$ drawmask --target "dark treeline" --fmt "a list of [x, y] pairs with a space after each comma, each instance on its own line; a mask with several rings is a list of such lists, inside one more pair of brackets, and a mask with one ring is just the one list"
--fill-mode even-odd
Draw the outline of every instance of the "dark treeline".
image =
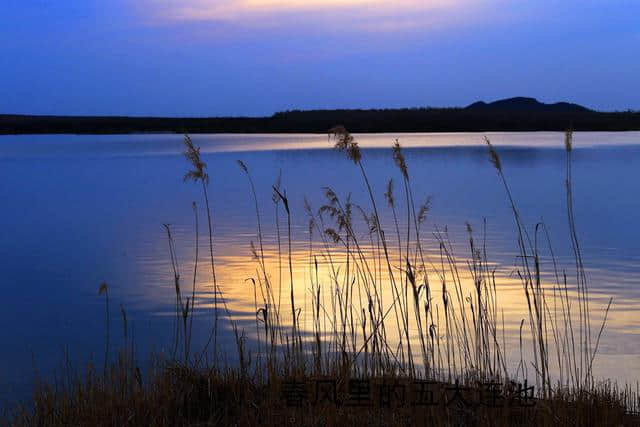
[[621, 112], [598, 112], [586, 109], [505, 109], [487, 108], [488, 103], [481, 106], [474, 104], [466, 108], [424, 108], [363, 110], [359, 109], [294, 111], [281, 112], [268, 117], [163, 118], [153, 117], [95, 117], [0, 115], [0, 134], [32, 134], [55, 133], [96, 134], [142, 133], [153, 132], [187, 133], [323, 133], [337, 124], [343, 125], [353, 132], [361, 133], [372, 132], [449, 132], [472, 131], [560, 131], [571, 127], [577, 131], [617, 131], [640, 130], [640, 112], [635, 111]]

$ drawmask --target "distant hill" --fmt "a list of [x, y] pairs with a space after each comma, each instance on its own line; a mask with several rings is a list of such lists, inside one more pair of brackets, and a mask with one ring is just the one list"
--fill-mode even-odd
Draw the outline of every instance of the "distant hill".
[[467, 110], [486, 111], [516, 111], [539, 112], [586, 112], [593, 111], [583, 106], [576, 104], [564, 102], [559, 102], [550, 104], [539, 102], [537, 99], [528, 97], [513, 97], [499, 100], [489, 103], [482, 101], [476, 102], [466, 107]]
[[570, 127], [578, 131], [617, 131], [640, 130], [640, 112], [598, 112], [576, 104], [561, 102], [550, 104], [542, 103], [533, 98], [517, 97], [488, 103], [480, 101], [463, 108], [356, 109], [292, 111], [280, 112], [268, 117], [210, 117], [196, 118], [52, 116], [0, 115], [0, 134], [114, 134], [137, 133], [324, 133], [330, 128], [340, 123], [352, 132], [362, 133], [401, 132], [544, 131], [561, 131]]

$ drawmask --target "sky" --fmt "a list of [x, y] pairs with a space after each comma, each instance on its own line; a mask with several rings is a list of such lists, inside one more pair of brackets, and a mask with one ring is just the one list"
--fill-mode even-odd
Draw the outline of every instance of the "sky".
[[81, 115], [230, 116], [260, 116], [291, 109], [420, 107], [425, 106], [464, 106], [478, 100], [490, 101], [511, 96], [532, 96], [544, 102], [569, 101], [604, 111], [640, 109], [640, 1], [632, 0], [188, 0], [0, 0], [0, 113]]

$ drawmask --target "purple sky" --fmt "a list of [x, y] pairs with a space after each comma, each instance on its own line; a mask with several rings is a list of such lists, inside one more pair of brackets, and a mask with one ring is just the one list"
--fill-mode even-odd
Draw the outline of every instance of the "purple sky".
[[33, 0], [1, 0], [0, 5], [0, 113], [208, 116], [213, 115], [267, 115], [284, 109], [438, 106], [462, 106], [481, 99], [487, 101], [513, 96], [532, 96], [546, 102], [569, 101], [602, 110], [640, 109], [640, 2], [633, 0], [393, 0]]

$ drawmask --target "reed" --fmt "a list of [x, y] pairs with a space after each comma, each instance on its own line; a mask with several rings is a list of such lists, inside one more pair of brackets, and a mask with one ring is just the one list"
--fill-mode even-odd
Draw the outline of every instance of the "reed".
[[[70, 388], [61, 392], [45, 385], [35, 390], [33, 410], [18, 410], [11, 420], [13, 425], [244, 425], [293, 423], [305, 425], [478, 425], [638, 425], [638, 388], [594, 379], [593, 367], [612, 301], [603, 310], [603, 323], [591, 333], [591, 300], [576, 229], [572, 187], [572, 133], [568, 131], [565, 138], [567, 215], [575, 264], [575, 277], [570, 278], [557, 262], [545, 224], [540, 222], [530, 230], [524, 223], [507, 178], [506, 167], [495, 147], [486, 138], [489, 160], [496, 171], [514, 219], [518, 253], [512, 273], [520, 282], [527, 315], [519, 321], [518, 349], [507, 346], [504, 310], [501, 306], [496, 265], [488, 259], [486, 220], [480, 233], [467, 223], [468, 257], [458, 257], [447, 228], [434, 226], [431, 245], [422, 232], [432, 200], [426, 197], [417, 205], [407, 161], [397, 139], [390, 150], [401, 177], [403, 195], [397, 196], [391, 179], [383, 195], [393, 220], [390, 240], [381, 219], [382, 209], [366, 171], [364, 155], [353, 136], [342, 126], [329, 131], [335, 145], [358, 168], [369, 204], [362, 206], [328, 188], [323, 189], [325, 204], [315, 211], [305, 199], [309, 238], [308, 260], [309, 284], [294, 283], [292, 218], [295, 213], [279, 177], [271, 189], [274, 203], [277, 255], [277, 290], [265, 258], [262, 216], [256, 188], [246, 163], [237, 162], [248, 180], [256, 217], [258, 249], [251, 243], [257, 273], [247, 281], [253, 288], [255, 319], [255, 348], [248, 347], [246, 332], [235, 323], [215, 275], [212, 217], [207, 193], [209, 178], [198, 148], [185, 136], [186, 156], [193, 168], [185, 177], [201, 183], [208, 221], [209, 253], [214, 291], [213, 366], [204, 366], [199, 358], [190, 357], [193, 320], [196, 305], [197, 245], [191, 296], [183, 300], [178, 263], [170, 228], [166, 226], [176, 293], [176, 330], [173, 356], [140, 370], [131, 354], [107, 370], [108, 334], [104, 374], [98, 377], [91, 369]], [[356, 381], [373, 381], [377, 386], [426, 382], [439, 390], [463, 389], [466, 397], [496, 395], [501, 405], [433, 405], [417, 413], [415, 405], [394, 406], [378, 401], [365, 410], [344, 406], [320, 405], [307, 401], [289, 407], [281, 398], [291, 383], [304, 384], [329, 378], [335, 381], [338, 399], [347, 400]], [[222, 304], [235, 336], [239, 365], [224, 366], [218, 356], [218, 303]], [[283, 318], [283, 275], [280, 206], [286, 215], [287, 253], [290, 319]], [[531, 391], [536, 406], [515, 408], [506, 404], [523, 389]], [[303, 303], [295, 299], [298, 285], [306, 290]], [[542, 258], [554, 265], [551, 272], [542, 271]], [[510, 361], [508, 353], [518, 350], [519, 360]], [[198, 214], [194, 203], [195, 229], [198, 236]]]
[[99, 286], [98, 293], [100, 295], [105, 294], [105, 323], [106, 327], [105, 334], [105, 346], [104, 363], [104, 367], [103, 371], [106, 373], [109, 360], [110, 331], [110, 316], [109, 303], [108, 286], [106, 282], [104, 282]]

